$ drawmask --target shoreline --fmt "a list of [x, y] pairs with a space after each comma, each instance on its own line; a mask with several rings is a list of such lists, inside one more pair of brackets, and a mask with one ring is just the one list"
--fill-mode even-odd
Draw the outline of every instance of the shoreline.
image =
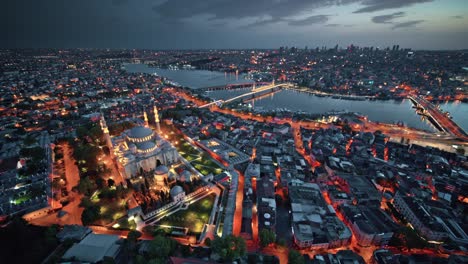
[[[297, 91], [315, 95], [319, 97], [331, 97], [337, 99], [355, 101], [369, 100], [376, 101], [390, 101], [392, 100], [397, 101], [401, 101], [406, 99], [406, 97], [397, 97], [381, 98], [374, 95], [348, 95], [336, 93], [328, 93], [312, 89], [308, 87], [296, 87], [294, 88], [284, 88], [284, 89]], [[201, 69], [196, 68], [188, 69], [174, 69], [158, 67], [154, 66], [150, 64], [141, 63], [138, 65], [144, 65], [151, 69], [158, 69], [174, 71], [205, 71], [218, 73], [222, 74], [227, 73], [222, 71], [217, 70]], [[438, 103], [464, 103], [468, 104], [468, 98], [461, 100], [453, 98], [448, 100], [444, 100], [434, 99], [428, 101]], [[173, 80], [168, 77], [159, 74], [157, 75], [169, 80], [172, 82], [178, 82]], [[197, 90], [201, 88], [193, 88], [185, 86], [180, 87], [187, 88], [193, 90]], [[125, 67], [126, 64], [136, 64], [134, 63], [126, 63], [122, 65]], [[147, 74], [153, 74], [152, 72]], [[247, 80], [252, 80], [250, 79], [244, 79]]]

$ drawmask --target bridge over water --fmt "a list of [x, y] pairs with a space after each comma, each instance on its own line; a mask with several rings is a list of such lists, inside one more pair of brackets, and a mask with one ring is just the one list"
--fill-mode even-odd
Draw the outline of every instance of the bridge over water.
[[279, 84], [269, 83], [266, 85], [258, 87], [256, 83], [251, 83], [250, 86], [254, 88], [250, 91], [241, 95], [237, 96], [224, 100], [217, 100], [201, 106], [198, 108], [204, 108], [209, 107], [213, 105], [220, 105], [232, 102], [250, 96], [255, 95], [255, 94], [277, 89], [282, 89], [282, 88], [294, 86], [293, 84], [289, 83], [283, 83]]
[[421, 109], [423, 115], [427, 116], [437, 129], [443, 132], [445, 132], [451, 135], [466, 141], [468, 141], [468, 136], [466, 132], [451, 119], [448, 115], [444, 113], [436, 106], [427, 100], [419, 96], [409, 96], [408, 98], [412, 101], [415, 106]]
[[243, 83], [239, 83], [229, 84], [214, 86], [199, 88], [198, 87], [197, 91], [203, 91], [201, 92], [208, 91], [229, 90], [236, 90], [241, 89], [250, 88], [255, 85], [257, 86], [268, 85], [272, 83], [266, 82], [245, 82]]

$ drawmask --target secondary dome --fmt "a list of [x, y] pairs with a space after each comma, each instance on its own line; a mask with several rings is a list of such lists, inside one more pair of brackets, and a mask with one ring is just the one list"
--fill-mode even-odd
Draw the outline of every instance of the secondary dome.
[[180, 193], [184, 193], [184, 191], [182, 187], [177, 185], [173, 187], [170, 191], [170, 196], [173, 198], [180, 194]]
[[153, 133], [154, 132], [150, 129], [146, 127], [138, 126], [139, 127], [135, 127], [130, 130], [129, 137], [135, 139], [148, 137], [152, 135]]
[[156, 148], [156, 144], [154, 142], [150, 141], [144, 141], [146, 142], [138, 143], [137, 144], [137, 148], [142, 151], [145, 152], [154, 150]]
[[155, 169], [155, 174], [160, 175], [167, 174], [169, 171], [168, 167], [164, 165], [161, 165], [156, 168]]
[[184, 170], [180, 175], [180, 181], [185, 182], [189, 182], [191, 181], [191, 177], [192, 175], [188, 170]]

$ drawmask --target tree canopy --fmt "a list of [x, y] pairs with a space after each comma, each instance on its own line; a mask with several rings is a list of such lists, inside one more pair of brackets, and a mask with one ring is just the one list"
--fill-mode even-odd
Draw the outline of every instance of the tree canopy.
[[246, 253], [246, 244], [244, 238], [238, 237], [232, 235], [228, 235], [221, 238], [216, 238], [212, 243], [212, 247], [213, 251], [219, 255], [224, 261], [232, 261], [236, 259], [245, 255]]
[[275, 232], [274, 232], [269, 229], [262, 229], [259, 234], [260, 242], [261, 247], [265, 247], [272, 243], [274, 243], [276, 240], [276, 236]]
[[305, 263], [304, 259], [301, 254], [297, 251], [292, 249], [291, 248], [288, 254], [288, 263], [300, 264], [304, 264]]
[[153, 259], [165, 259], [173, 253], [176, 247], [176, 242], [173, 240], [164, 236], [158, 235], [150, 242], [149, 251], [149, 256]]

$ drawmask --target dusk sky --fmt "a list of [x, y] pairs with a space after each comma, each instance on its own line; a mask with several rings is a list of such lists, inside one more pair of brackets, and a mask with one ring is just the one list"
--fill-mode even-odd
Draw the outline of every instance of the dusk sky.
[[139, 48], [162, 49], [235, 48], [275, 48], [282, 46], [314, 47], [319, 46], [346, 46], [352, 43], [356, 45], [385, 47], [397, 44], [404, 48], [423, 49], [468, 49], [468, 0], [236, 0], [57, 0], [11, 0], [0, 3], [0, 28], [2, 39], [0, 48]]

